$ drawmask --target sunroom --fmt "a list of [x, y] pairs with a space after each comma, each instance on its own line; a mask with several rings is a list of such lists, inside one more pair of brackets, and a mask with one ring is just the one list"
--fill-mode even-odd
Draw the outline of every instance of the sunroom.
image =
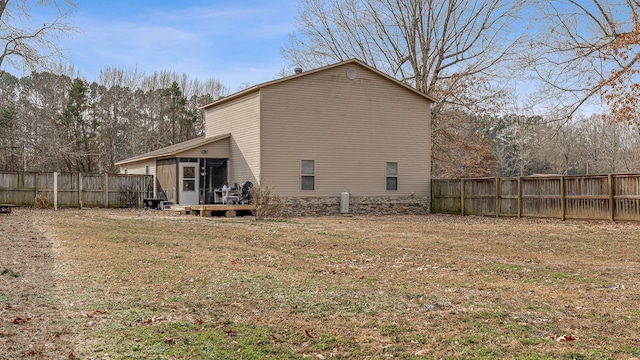
[[155, 180], [154, 197], [180, 205], [215, 204], [223, 202], [224, 191], [226, 187], [235, 188], [233, 184], [228, 184], [230, 133], [210, 138], [198, 138], [160, 149], [115, 163], [121, 168], [121, 173], [154, 175]]

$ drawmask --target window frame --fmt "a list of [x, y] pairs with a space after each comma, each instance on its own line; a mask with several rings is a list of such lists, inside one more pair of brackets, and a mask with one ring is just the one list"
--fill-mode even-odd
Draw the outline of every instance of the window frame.
[[[396, 161], [386, 161], [385, 164], [385, 191], [398, 191], [399, 187], [399, 163]], [[389, 165], [391, 164], [395, 164], [395, 171], [389, 172]], [[394, 181], [395, 179], [395, 188], [390, 188], [390, 184], [389, 181], [393, 179]]]
[[[301, 159], [300, 164], [300, 191], [315, 191], [315, 185], [316, 167], [315, 160], [309, 159]], [[311, 172], [308, 172], [308, 169], [305, 168], [305, 162], [310, 162], [313, 167]], [[308, 184], [309, 179], [311, 182], [311, 188], [308, 188], [309, 182]]]

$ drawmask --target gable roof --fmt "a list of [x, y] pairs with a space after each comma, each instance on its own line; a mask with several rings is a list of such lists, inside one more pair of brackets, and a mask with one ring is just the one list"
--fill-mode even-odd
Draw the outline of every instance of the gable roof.
[[378, 70], [357, 59], [352, 59], [314, 69], [278, 79], [262, 83], [217, 100], [201, 107], [203, 110], [213, 106], [218, 105], [260, 90], [260, 89], [287, 81], [333, 68], [349, 64], [357, 64], [403, 87], [410, 91], [423, 97], [432, 102], [436, 102], [436, 99], [429, 95], [425, 94], [406, 84], [401, 82], [385, 73]]
[[228, 138], [232, 135], [228, 133], [221, 135], [207, 138], [203, 136], [172, 145], [143, 154], [120, 161], [115, 163], [115, 165], [122, 165], [122, 164], [140, 161], [156, 158], [176, 155], [182, 152], [206, 145], [210, 143]]

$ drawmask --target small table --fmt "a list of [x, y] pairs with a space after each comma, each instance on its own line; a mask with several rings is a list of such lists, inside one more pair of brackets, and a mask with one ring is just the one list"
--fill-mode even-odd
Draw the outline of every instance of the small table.
[[0, 214], [7, 214], [7, 215], [11, 214], [11, 210], [14, 205], [12, 204], [0, 204]]

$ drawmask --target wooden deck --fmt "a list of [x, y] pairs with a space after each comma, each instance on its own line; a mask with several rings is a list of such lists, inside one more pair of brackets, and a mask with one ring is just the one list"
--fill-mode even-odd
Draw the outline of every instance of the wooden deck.
[[209, 217], [213, 214], [220, 214], [224, 213], [225, 216], [230, 217], [234, 217], [237, 211], [250, 211], [254, 209], [254, 205], [238, 204], [231, 205], [225, 204], [208, 204], [206, 205], [190, 205], [182, 207], [174, 206], [175, 210], [182, 214], [186, 214], [197, 215], [204, 217]]

